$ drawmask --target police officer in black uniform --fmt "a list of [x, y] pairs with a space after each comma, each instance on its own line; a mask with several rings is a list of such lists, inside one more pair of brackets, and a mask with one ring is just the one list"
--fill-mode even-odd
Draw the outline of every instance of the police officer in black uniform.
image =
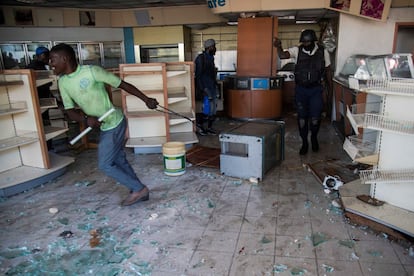
[[304, 156], [308, 151], [309, 146], [308, 139], [308, 132], [310, 128], [312, 151], [316, 153], [319, 149], [318, 136], [321, 120], [321, 116], [323, 108], [323, 81], [327, 82], [328, 87], [331, 87], [331, 81], [330, 58], [328, 51], [321, 45], [317, 43], [317, 39], [315, 31], [307, 29], [302, 31], [300, 38], [300, 45], [284, 50], [281, 45], [281, 40], [275, 38], [273, 43], [277, 50], [280, 59], [294, 58], [296, 62], [295, 69], [295, 100], [298, 116], [298, 123], [299, 133], [302, 140], [302, 144], [299, 154]]

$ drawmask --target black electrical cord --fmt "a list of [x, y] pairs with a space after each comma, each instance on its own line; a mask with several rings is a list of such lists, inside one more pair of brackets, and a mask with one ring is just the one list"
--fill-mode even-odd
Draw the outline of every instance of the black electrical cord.
[[197, 124], [196, 120], [192, 120], [192, 119], [186, 116], [169, 109], [158, 104], [157, 107], [159, 107], [164, 110], [156, 109], [155, 110], [162, 113], [172, 114], [188, 120], [189, 121], [194, 124], [197, 128], [202, 129], [202, 126], [198, 124]]

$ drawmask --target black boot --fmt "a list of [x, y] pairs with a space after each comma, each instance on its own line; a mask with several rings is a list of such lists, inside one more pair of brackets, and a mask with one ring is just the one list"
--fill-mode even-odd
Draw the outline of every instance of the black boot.
[[305, 155], [308, 151], [308, 142], [307, 140], [303, 140], [301, 150], [300, 148], [299, 154], [301, 155]]
[[212, 127], [214, 120], [215, 122], [215, 117], [213, 116], [209, 116], [208, 119], [208, 126], [206, 130], [208, 134], [216, 135], [217, 133]]
[[314, 152], [318, 152], [319, 150], [319, 144], [317, 138], [317, 136], [312, 134], [311, 137], [312, 151]]
[[308, 138], [307, 140], [308, 134], [308, 120], [306, 119], [298, 119], [298, 121], [299, 133], [302, 140], [302, 146], [299, 152], [300, 155], [305, 155], [308, 151]]
[[311, 137], [312, 151], [314, 152], [318, 152], [319, 150], [319, 145], [317, 137], [319, 131], [320, 125], [320, 119], [318, 119], [312, 118], [311, 124], [310, 125], [311, 133]]
[[209, 117], [203, 114], [199, 119], [198, 123], [197, 124], [197, 134], [204, 136], [208, 134], [206, 125], [208, 118]]

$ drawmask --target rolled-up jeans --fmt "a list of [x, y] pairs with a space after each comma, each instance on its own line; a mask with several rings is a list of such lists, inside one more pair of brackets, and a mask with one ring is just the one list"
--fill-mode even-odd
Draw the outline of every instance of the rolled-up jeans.
[[99, 169], [109, 176], [113, 178], [121, 184], [124, 185], [134, 192], [139, 191], [145, 187], [136, 175], [134, 171], [126, 158], [126, 155], [124, 149], [126, 125], [126, 119], [124, 118], [120, 124], [116, 128], [109, 130], [100, 132], [100, 141], [98, 147], [98, 165]]

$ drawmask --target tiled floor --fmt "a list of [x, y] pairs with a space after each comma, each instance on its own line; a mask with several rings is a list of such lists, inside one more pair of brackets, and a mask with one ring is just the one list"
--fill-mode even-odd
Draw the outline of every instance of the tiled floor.
[[[184, 175], [171, 177], [165, 175], [162, 160], [162, 154], [137, 155], [128, 150], [128, 158], [141, 179], [151, 190], [150, 200], [128, 207], [120, 207], [120, 203], [128, 194], [127, 189], [97, 171], [96, 150], [87, 150], [76, 155], [76, 162], [68, 168], [67, 173], [50, 183], [4, 200], [0, 204], [0, 274], [19, 275], [235, 275], [385, 275], [414, 275], [414, 253], [409, 251], [410, 244], [390, 241], [384, 233], [376, 233], [365, 226], [349, 224], [341, 210], [331, 204], [338, 195], [324, 193], [322, 186], [310, 172], [303, 167], [303, 163], [336, 158], [351, 162], [342, 149], [341, 140], [327, 120], [323, 123], [320, 135], [321, 151], [302, 157], [298, 155], [299, 143], [294, 116], [286, 117], [286, 129], [285, 160], [279, 165], [270, 170], [259, 184], [224, 176], [216, 169], [188, 166]], [[200, 137], [200, 144], [212, 147], [220, 147], [217, 136]], [[97, 229], [100, 233], [100, 244], [96, 247], [90, 247], [90, 229]], [[220, 130], [225, 130], [240, 123], [222, 118], [215, 125]], [[50, 207], [55, 207], [59, 210], [55, 215], [49, 212]], [[70, 231], [67, 238], [59, 236]]]

